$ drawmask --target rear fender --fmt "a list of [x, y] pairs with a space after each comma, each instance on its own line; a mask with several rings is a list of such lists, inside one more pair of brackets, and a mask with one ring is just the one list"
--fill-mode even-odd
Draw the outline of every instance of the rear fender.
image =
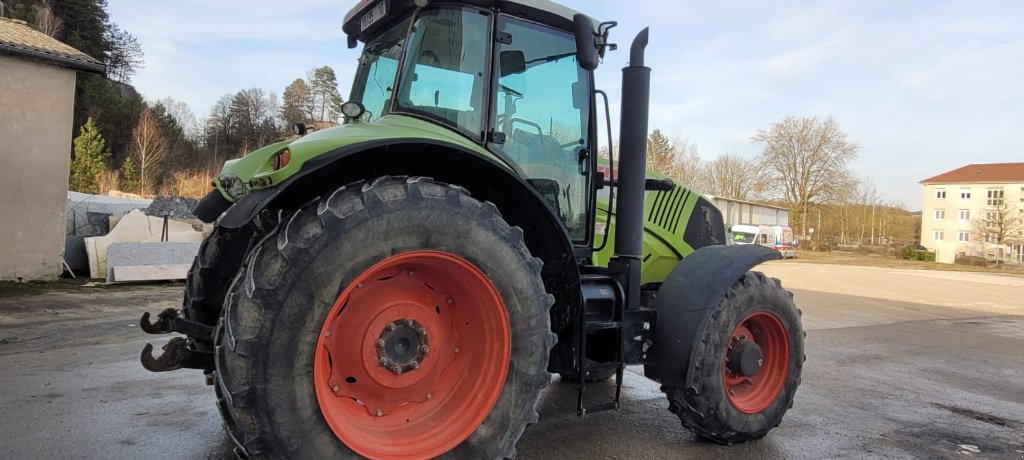
[[[507, 223], [522, 228], [525, 242], [533, 254], [544, 262], [542, 276], [548, 291], [556, 299], [552, 311], [552, 323], [555, 330], [567, 327], [576, 316], [580, 305], [580, 276], [571, 240], [560, 220], [544, 198], [511, 167], [455, 144], [425, 138], [388, 138], [350, 145], [320, 155], [307, 161], [299, 172], [273, 187], [252, 192], [226, 210], [218, 224], [228, 228], [239, 228], [247, 224], [263, 209], [288, 209], [300, 206], [317, 196], [349, 183], [384, 176], [428, 176], [438, 181], [463, 186], [478, 200], [494, 203]], [[209, 199], [214, 201], [223, 199], [212, 194]]]
[[690, 387], [692, 377], [693, 352], [711, 314], [718, 306], [733, 284], [759, 263], [780, 258], [778, 251], [756, 245], [736, 245], [732, 246], [710, 246], [699, 249], [681, 261], [671, 272], [658, 290], [653, 306], [657, 311], [657, 319], [654, 344], [651, 351], [653, 365], [645, 366], [645, 375], [665, 385]]

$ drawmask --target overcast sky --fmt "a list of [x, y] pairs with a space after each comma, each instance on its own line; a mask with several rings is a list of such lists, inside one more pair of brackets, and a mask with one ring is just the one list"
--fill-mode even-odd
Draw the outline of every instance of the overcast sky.
[[[565, 0], [567, 4], [603, 20], [619, 21], [612, 37], [623, 49], [610, 55], [598, 72], [598, 84], [610, 93], [616, 127], [620, 76], [633, 35], [646, 25], [653, 29], [648, 61], [654, 70], [651, 126], [696, 144], [705, 160], [727, 152], [753, 159], [760, 151], [749, 139], [753, 133], [786, 116], [834, 116], [861, 150], [852, 168], [861, 178], [870, 178], [887, 201], [900, 201], [913, 211], [921, 208], [920, 180], [969, 163], [1024, 161], [1024, 149], [1018, 145], [1024, 126], [1024, 1], [836, 0], [818, 2], [779, 0], [720, 0], [703, 2], [672, 0]], [[231, 1], [205, 0], [151, 1], [109, 0], [110, 19], [137, 36], [144, 48], [146, 65], [132, 81], [148, 100], [169, 96], [187, 102], [200, 118], [220, 96], [255, 86], [280, 94], [285, 86], [315, 66], [330, 65], [337, 71], [343, 95], [347, 95], [358, 51], [347, 49], [340, 25], [353, 0]]]

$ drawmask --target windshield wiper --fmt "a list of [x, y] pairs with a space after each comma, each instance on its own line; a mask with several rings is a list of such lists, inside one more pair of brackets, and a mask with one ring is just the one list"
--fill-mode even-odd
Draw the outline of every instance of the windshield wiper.
[[400, 42], [404, 39], [401, 37], [388, 41], [386, 41], [369, 45], [365, 48], [365, 53], [376, 56], [379, 56], [390, 50], [397, 45], [397, 46], [401, 47]]
[[558, 54], [539, 58], [531, 60], [525, 62], [527, 65], [537, 63], [544, 63], [557, 61], [567, 57], [573, 56], [577, 53], [573, 52]]

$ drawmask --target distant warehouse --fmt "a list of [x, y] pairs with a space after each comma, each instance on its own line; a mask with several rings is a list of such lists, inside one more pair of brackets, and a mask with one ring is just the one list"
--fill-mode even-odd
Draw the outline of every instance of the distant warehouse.
[[789, 227], [789, 209], [730, 198], [710, 196], [711, 201], [722, 211], [726, 228], [730, 228], [735, 225], [749, 225], [758, 226], [763, 225]]

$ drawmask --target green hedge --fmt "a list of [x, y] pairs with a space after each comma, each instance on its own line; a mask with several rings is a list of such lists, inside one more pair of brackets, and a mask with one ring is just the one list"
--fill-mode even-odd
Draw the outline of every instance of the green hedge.
[[910, 260], [930, 262], [935, 262], [935, 253], [928, 251], [920, 251], [916, 250], [912, 247], [905, 247], [903, 251], [903, 259]]

